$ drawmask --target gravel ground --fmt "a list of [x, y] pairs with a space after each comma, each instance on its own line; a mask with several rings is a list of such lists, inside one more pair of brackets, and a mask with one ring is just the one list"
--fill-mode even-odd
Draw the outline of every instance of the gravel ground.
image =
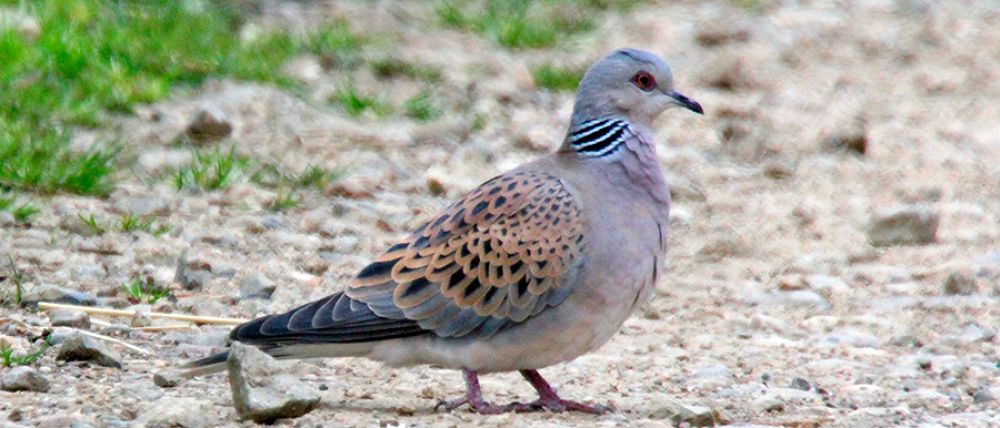
[[[444, 70], [435, 93], [447, 104], [444, 118], [425, 124], [397, 117], [353, 119], [322, 101], [345, 83], [344, 71], [325, 69], [306, 56], [290, 63], [288, 72], [308, 85], [305, 97], [247, 83], [220, 81], [115, 119], [107, 132], [119, 136], [136, 161], [109, 198], [59, 195], [45, 201], [42, 212], [27, 227], [0, 217], [0, 253], [9, 254], [26, 274], [29, 291], [61, 287], [95, 296], [101, 306], [127, 306], [120, 285], [139, 275], [172, 288], [172, 296], [153, 305], [159, 311], [245, 318], [286, 309], [337, 290], [372, 256], [453, 199], [495, 174], [555, 148], [567, 123], [573, 96], [536, 90], [528, 69], [548, 59], [584, 65], [619, 46], [638, 46], [664, 54], [673, 66], [678, 88], [705, 105], [705, 117], [672, 111], [658, 122], [657, 148], [675, 195], [670, 270], [657, 285], [657, 296], [600, 351], [543, 371], [565, 397], [611, 403], [619, 412], [604, 417], [541, 413], [481, 417], [464, 410], [435, 414], [435, 401], [463, 393], [460, 374], [429, 367], [391, 370], [355, 359], [304, 362], [293, 369], [302, 382], [321, 391], [320, 407], [299, 419], [278, 421], [279, 426], [660, 426], [672, 423], [677, 404], [715, 409], [720, 424], [797, 426], [1000, 426], [1000, 346], [995, 331], [1000, 322], [1000, 102], [1000, 7], [994, 1], [765, 1], [759, 10], [747, 11], [728, 1], [656, 3], [601, 15], [599, 28], [550, 51], [508, 51], [474, 34], [438, 28], [431, 4], [357, 3], [266, 3], [256, 25], [296, 25], [332, 17], [348, 17], [357, 30], [379, 30], [388, 40], [365, 55], [395, 55]], [[207, 327], [165, 332], [128, 331], [95, 323], [89, 328], [152, 351], [149, 357], [121, 347], [122, 369], [60, 360], [50, 351], [33, 366], [50, 384], [46, 392], [0, 392], [0, 424], [15, 426], [246, 426], [236, 415], [225, 376], [213, 375], [164, 389], [153, 384], [152, 374], [223, 346], [226, 329]], [[232, 125], [231, 138], [201, 147], [223, 147], [297, 172], [312, 164], [346, 171], [328, 191], [304, 190], [301, 205], [276, 214], [266, 209], [278, 193], [244, 179], [212, 193], [174, 190], [169, 169], [190, 160], [193, 145], [174, 143], [203, 109]], [[47, 313], [0, 307], [0, 333], [20, 352], [31, 348], [30, 338], [51, 324]], [[125, 212], [153, 215], [169, 232], [89, 234], [78, 213], [111, 222]], [[500, 402], [529, 399], [533, 393], [514, 373], [482, 378], [486, 397]], [[422, 86], [406, 79], [378, 80], [365, 68], [349, 76], [361, 88], [404, 100]], [[873, 246], [885, 232], [915, 237], [914, 244]], [[240, 290], [265, 288], [275, 286], [271, 299], [241, 298]], [[897, 220], [875, 221], [901, 210], [906, 230], [891, 229]], [[916, 211], [934, 221], [908, 221]], [[82, 134], [81, 147], [101, 135]]]

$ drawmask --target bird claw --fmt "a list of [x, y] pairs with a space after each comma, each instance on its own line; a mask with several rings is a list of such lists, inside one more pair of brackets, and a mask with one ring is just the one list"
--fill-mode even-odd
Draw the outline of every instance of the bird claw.
[[569, 411], [575, 411], [598, 415], [603, 415], [613, 411], [609, 407], [599, 404], [591, 405], [569, 400], [565, 400], [560, 398], [541, 398], [527, 404], [534, 409], [539, 410], [545, 409], [557, 413]]
[[501, 406], [496, 405], [482, 400], [476, 401], [470, 401], [467, 397], [453, 400], [440, 400], [434, 407], [435, 412], [442, 408], [446, 411], [450, 411], [467, 404], [475, 411], [480, 414], [495, 415], [510, 412], [517, 412], [530, 411], [525, 404], [517, 402]]
[[590, 405], [573, 401], [560, 399], [539, 399], [528, 403], [514, 402], [504, 405], [497, 405], [484, 401], [477, 401], [471, 402], [465, 397], [453, 400], [440, 400], [434, 407], [435, 412], [442, 408], [446, 411], [450, 411], [467, 404], [476, 412], [482, 414], [499, 414], [511, 412], [522, 413], [545, 410], [557, 413], [569, 411], [575, 411], [598, 415], [602, 415], [612, 412], [611, 408], [601, 405]]

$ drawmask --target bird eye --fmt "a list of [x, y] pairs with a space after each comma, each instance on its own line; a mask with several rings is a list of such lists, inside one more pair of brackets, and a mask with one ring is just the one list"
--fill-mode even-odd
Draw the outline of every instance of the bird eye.
[[641, 71], [633, 77], [632, 82], [640, 89], [644, 91], [650, 91], [656, 86], [656, 82], [654, 77], [649, 73], [645, 71]]

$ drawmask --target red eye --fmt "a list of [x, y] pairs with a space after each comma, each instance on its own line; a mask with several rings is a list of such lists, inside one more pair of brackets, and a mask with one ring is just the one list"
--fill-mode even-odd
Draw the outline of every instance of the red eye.
[[654, 77], [649, 73], [645, 71], [641, 71], [633, 77], [632, 82], [639, 88], [645, 91], [650, 91], [656, 86], [656, 82]]

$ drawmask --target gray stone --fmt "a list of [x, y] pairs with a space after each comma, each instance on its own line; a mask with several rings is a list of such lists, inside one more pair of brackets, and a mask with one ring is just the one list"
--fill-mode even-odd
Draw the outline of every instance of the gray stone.
[[983, 342], [992, 342], [996, 337], [996, 332], [989, 328], [985, 328], [975, 323], [970, 323], [964, 327], [959, 337], [961, 341], [966, 343]]
[[800, 377], [796, 377], [791, 381], [790, 386], [792, 388], [801, 390], [806, 391], [810, 390], [811, 388], [810, 382]]
[[176, 386], [180, 384], [183, 379], [181, 375], [175, 371], [169, 370], [164, 371], [160, 372], [154, 374], [153, 379], [154, 384], [162, 388], [171, 388]]
[[947, 295], [970, 295], [978, 293], [979, 289], [978, 284], [975, 277], [964, 272], [955, 271], [957, 272], [951, 272], [946, 278], [943, 285], [943, 292]]
[[767, 413], [776, 412], [780, 412], [784, 410], [784, 403], [779, 399], [775, 397], [766, 395], [753, 400], [752, 406], [761, 412]]
[[134, 422], [133, 427], [168, 427], [199, 428], [219, 425], [218, 421], [211, 416], [215, 414], [211, 405], [202, 398], [171, 397], [165, 396], [156, 401], [142, 407], [143, 411]]
[[71, 327], [83, 329], [89, 329], [91, 325], [89, 316], [85, 312], [75, 311], [57, 310], [49, 313], [50, 322], [52, 326]]
[[201, 334], [196, 335], [192, 337], [189, 343], [200, 346], [219, 348], [225, 347], [229, 341], [230, 329], [217, 329], [210, 329]]
[[720, 365], [715, 365], [700, 367], [694, 370], [692, 376], [696, 378], [728, 378], [732, 377], [731, 371], [724, 365], [718, 364]]
[[269, 423], [282, 418], [295, 418], [310, 412], [318, 405], [320, 397], [317, 391], [303, 385], [295, 378], [282, 372], [287, 368], [289, 363], [280, 363], [255, 347], [234, 343], [227, 361], [227, 367], [234, 404], [239, 415], [259, 423]]
[[907, 347], [911, 347], [918, 348], [923, 346], [923, 342], [918, 338], [914, 336], [910, 335], [898, 335], [893, 337], [889, 340], [888, 344], [892, 346]]
[[212, 278], [211, 270], [211, 266], [203, 261], [188, 258], [188, 253], [184, 252], [178, 260], [175, 276], [175, 280], [188, 290], [193, 290], [200, 289]]
[[829, 346], [834, 345], [841, 345], [862, 348], [877, 348], [880, 343], [879, 339], [874, 335], [860, 331], [848, 329], [844, 329], [833, 332], [822, 337], [820, 344]]
[[241, 299], [270, 299], [272, 294], [276, 290], [276, 286], [265, 277], [258, 273], [253, 273], [244, 278], [240, 284], [240, 295]]
[[824, 311], [830, 309], [830, 303], [821, 295], [811, 290], [793, 290], [795, 291], [756, 293], [747, 297], [746, 301], [751, 304], [766, 306], [813, 307], [819, 310]]
[[199, 143], [207, 143], [217, 141], [227, 137], [233, 132], [233, 125], [229, 118], [220, 110], [213, 106], [205, 106], [197, 111], [185, 130], [185, 134], [194, 142]]
[[72, 336], [80, 334], [76, 330], [71, 328], [65, 327], [54, 327], [51, 332], [46, 339], [47, 343], [52, 346], [57, 346], [63, 343]]
[[847, 152], [859, 155], [865, 155], [867, 151], [869, 143], [867, 136], [867, 128], [865, 118], [860, 116], [854, 118], [847, 123], [842, 124], [837, 130], [826, 137], [823, 143], [824, 148], [829, 151], [836, 152]]
[[125, 388], [122, 392], [122, 396], [133, 398], [140, 402], [149, 403], [161, 398], [165, 395], [162, 389], [146, 381], [143, 381], [132, 384], [129, 388]]
[[47, 379], [32, 368], [27, 366], [18, 366], [5, 373], [0, 379], [0, 389], [11, 392], [20, 391], [27, 391], [44, 392], [49, 390], [50, 385]]
[[66, 338], [61, 344], [56, 359], [66, 361], [81, 361], [92, 362], [101, 366], [118, 368], [122, 367], [121, 357], [119, 353], [109, 348], [103, 343], [92, 338], [79, 333], [75, 333]]
[[650, 414], [650, 419], [670, 420], [673, 426], [681, 426], [682, 424], [693, 427], [710, 427], [719, 425], [721, 422], [721, 418], [718, 412], [712, 408], [703, 406], [687, 405], [665, 397]]
[[26, 290], [23, 296], [23, 303], [36, 303], [42, 301], [46, 302], [61, 303], [89, 306], [95, 305], [97, 301], [96, 297], [89, 294], [74, 290], [49, 284], [44, 284]]
[[73, 414], [60, 414], [48, 416], [44, 416], [34, 421], [32, 426], [36, 428], [96, 428], [96, 422], [89, 417], [77, 412]]
[[990, 388], [981, 388], [973, 394], [973, 399], [976, 404], [986, 403], [994, 400], [994, 397]]
[[881, 247], [899, 245], [921, 245], [934, 242], [940, 220], [940, 215], [926, 207], [919, 205], [913, 205], [896, 210], [879, 213], [873, 216], [867, 231], [867, 238], [872, 245]]

